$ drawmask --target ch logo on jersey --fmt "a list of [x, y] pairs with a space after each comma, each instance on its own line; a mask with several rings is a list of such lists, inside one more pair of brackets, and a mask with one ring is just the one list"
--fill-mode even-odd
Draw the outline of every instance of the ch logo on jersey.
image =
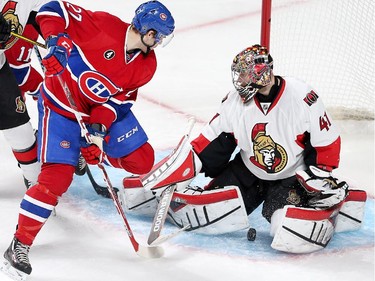
[[110, 60], [115, 57], [115, 51], [113, 50], [108, 50], [104, 53], [104, 57], [106, 60]]
[[280, 145], [274, 142], [271, 136], [266, 134], [266, 127], [267, 123], [259, 123], [254, 125], [252, 132], [251, 138], [253, 143], [253, 150], [254, 156], [250, 157], [250, 161], [255, 165], [268, 173], [277, 173], [283, 170], [287, 163], [288, 159], [287, 154], [284, 148]]
[[78, 80], [78, 84], [80, 89], [83, 94], [91, 100], [97, 103], [104, 103], [108, 101], [110, 97], [122, 90], [122, 89], [118, 87], [111, 81], [105, 76], [97, 72], [91, 71], [85, 71], [79, 76]]

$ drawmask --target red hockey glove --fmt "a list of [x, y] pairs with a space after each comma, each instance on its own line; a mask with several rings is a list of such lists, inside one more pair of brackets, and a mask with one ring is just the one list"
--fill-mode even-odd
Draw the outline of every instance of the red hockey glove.
[[69, 36], [65, 33], [61, 33], [56, 36], [50, 36], [47, 40], [48, 53], [41, 62], [45, 67], [46, 70], [45, 75], [48, 76], [53, 76], [62, 73], [66, 66], [71, 52], [73, 47], [73, 43]]
[[103, 151], [96, 145], [94, 144], [89, 145], [91, 146], [85, 147], [81, 147], [81, 153], [82, 155], [85, 159], [87, 163], [92, 165], [96, 165], [103, 162], [103, 159], [105, 155]]
[[[87, 143], [86, 140], [82, 139], [81, 142], [81, 153], [82, 155], [85, 159], [88, 164], [95, 165], [103, 162], [103, 161], [105, 154], [98, 145], [101, 145], [99, 144], [97, 145], [93, 143]], [[100, 124], [95, 123], [90, 126], [86, 126], [91, 136], [91, 138], [96, 138], [97, 140], [102, 142], [106, 134], [106, 130], [104, 126]]]
[[344, 181], [338, 182], [338, 179], [334, 178], [330, 172], [326, 171], [314, 166], [309, 166], [308, 170], [302, 171], [297, 171], [296, 176], [299, 182], [312, 197], [309, 201], [309, 206], [316, 207], [324, 209], [332, 207], [342, 202], [346, 197], [348, 193], [348, 184]]

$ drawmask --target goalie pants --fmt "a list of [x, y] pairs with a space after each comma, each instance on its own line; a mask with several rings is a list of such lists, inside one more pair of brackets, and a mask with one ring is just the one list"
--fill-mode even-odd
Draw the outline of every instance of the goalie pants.
[[305, 190], [299, 184], [295, 176], [281, 180], [271, 181], [262, 180], [253, 175], [247, 168], [243, 162], [239, 153], [238, 153], [234, 159], [228, 163], [227, 167], [207, 185], [205, 189], [214, 189], [218, 187], [223, 187], [233, 185], [238, 186], [241, 192], [244, 202], [247, 214], [251, 214], [255, 209], [263, 203], [262, 214], [270, 223], [272, 214], [278, 209], [282, 209], [285, 205], [306, 206], [307, 204], [308, 196]]

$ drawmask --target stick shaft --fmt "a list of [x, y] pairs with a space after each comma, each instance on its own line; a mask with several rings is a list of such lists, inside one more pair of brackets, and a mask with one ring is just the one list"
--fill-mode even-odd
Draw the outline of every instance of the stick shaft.
[[11, 30], [11, 35], [18, 38], [33, 44], [34, 45], [38, 46], [42, 48], [47, 49], [46, 45], [41, 43], [28, 38], [22, 35], [16, 33], [12, 31]]

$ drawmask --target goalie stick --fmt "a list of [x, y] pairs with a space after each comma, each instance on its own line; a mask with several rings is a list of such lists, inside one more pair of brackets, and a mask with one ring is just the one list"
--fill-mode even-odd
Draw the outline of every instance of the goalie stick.
[[[135, 251], [139, 256], [147, 258], [158, 258], [164, 256], [164, 249], [158, 246], [152, 247], [143, 246], [139, 244], [135, 238], [129, 224], [123, 209], [122, 208], [117, 195], [113, 187], [106, 171], [103, 165], [101, 163], [97, 164], [97, 165], [103, 174], [103, 178], [107, 186], [108, 191], [118, 212], [123, 220], [123, 224], [133, 247]], [[85, 138], [88, 143], [94, 143], [89, 133], [81, 115], [78, 111], [69, 89], [64, 81], [60, 75], [56, 75], [63, 89], [68, 101], [70, 106], [73, 110], [78, 123], [81, 129], [81, 135]], [[19, 38], [27, 41], [34, 44], [34, 48], [40, 63], [42, 66], [41, 60], [41, 56], [38, 47], [46, 48], [46, 46], [15, 33], [12, 33], [12, 35]]]
[[[173, 233], [168, 234], [163, 236], [160, 236], [167, 216], [169, 207], [173, 196], [173, 194], [177, 187], [177, 184], [173, 184], [166, 187], [161, 194], [157, 209], [153, 221], [148, 239], [148, 245], [158, 245], [174, 237], [184, 230], [190, 227], [190, 225], [187, 225], [183, 228]], [[170, 166], [177, 158], [180, 152], [180, 148], [184, 146], [189, 139], [191, 131], [195, 123], [195, 118], [191, 117], [188, 122], [188, 126], [186, 132], [180, 141], [178, 146], [170, 155], [167, 161], [163, 163], [160, 167], [157, 166], [161, 173], [167, 171]], [[161, 169], [165, 166], [164, 170]]]

